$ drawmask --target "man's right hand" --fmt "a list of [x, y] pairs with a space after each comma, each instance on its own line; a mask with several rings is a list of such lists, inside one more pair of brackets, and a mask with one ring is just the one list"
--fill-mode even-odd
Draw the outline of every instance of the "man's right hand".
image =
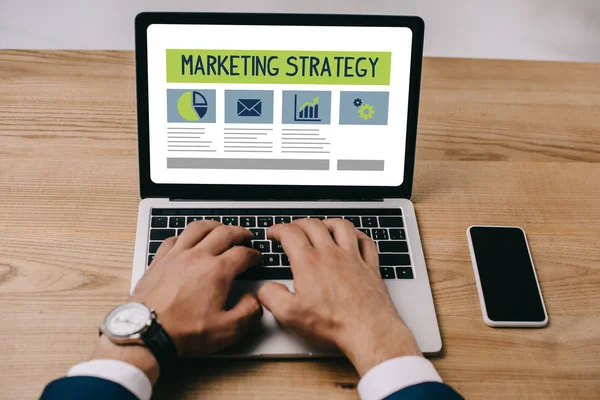
[[281, 324], [312, 343], [337, 346], [349, 358], [361, 376], [380, 362], [396, 357], [407, 355], [422, 355], [412, 333], [399, 317], [392, 303], [379, 271], [378, 251], [374, 242], [362, 232], [356, 231], [351, 222], [340, 219], [330, 219], [322, 221], [315, 219], [301, 219], [288, 224], [274, 225], [268, 231], [269, 238], [280, 242], [289, 258], [294, 278], [294, 293], [290, 292], [286, 286], [272, 282], [265, 283], [258, 292], [259, 301], [270, 311]]

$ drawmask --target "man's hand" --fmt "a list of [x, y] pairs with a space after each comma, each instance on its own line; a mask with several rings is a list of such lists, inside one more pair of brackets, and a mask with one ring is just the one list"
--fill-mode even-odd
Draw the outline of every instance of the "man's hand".
[[[215, 352], [232, 344], [247, 332], [251, 325], [261, 317], [262, 308], [254, 295], [249, 293], [243, 296], [233, 308], [226, 310], [225, 304], [230, 285], [235, 277], [250, 266], [258, 263], [261, 256], [258, 251], [245, 247], [235, 245], [250, 241], [253, 236], [251, 232], [241, 227], [222, 225], [215, 221], [202, 220], [190, 223], [181, 235], [165, 240], [158, 250], [151, 265], [137, 285], [129, 300], [142, 302], [155, 310], [159, 320], [176, 345], [180, 357], [189, 357], [200, 356]], [[115, 347], [127, 348], [132, 346], [116, 346], [101, 340], [93, 356], [99, 358], [117, 350]], [[136, 349], [137, 352], [142, 351], [149, 353], [148, 349]], [[114, 358], [123, 359], [123, 356]], [[147, 366], [143, 369], [148, 372]]]
[[250, 241], [253, 236], [251, 232], [242, 227], [222, 225], [214, 221], [196, 221], [187, 226], [181, 236], [168, 238], [159, 248], [150, 267], [138, 284], [131, 297], [131, 301], [140, 301], [155, 310], [162, 325], [175, 342], [180, 357], [200, 356], [215, 352], [234, 343], [248, 330], [252, 323], [261, 316], [262, 308], [254, 295], [247, 293], [230, 311], [224, 308], [230, 286], [235, 277], [252, 265], [257, 264], [260, 260], [260, 252], [249, 248], [235, 245]]
[[301, 219], [288, 224], [272, 226], [268, 231], [269, 238], [280, 242], [289, 258], [294, 278], [294, 294], [284, 285], [272, 282], [265, 283], [258, 292], [259, 299], [281, 324], [313, 343], [337, 346], [347, 355], [361, 376], [378, 363], [401, 355], [421, 355], [419, 348], [407, 326], [399, 318], [380, 275], [378, 253], [375, 243], [363, 233], [357, 231], [349, 221], [338, 219], [329, 219], [322, 222], [316, 219]]

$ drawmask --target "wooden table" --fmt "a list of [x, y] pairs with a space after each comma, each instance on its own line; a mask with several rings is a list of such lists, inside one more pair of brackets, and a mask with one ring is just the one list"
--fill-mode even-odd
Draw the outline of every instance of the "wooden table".
[[[444, 379], [468, 398], [599, 398], [600, 386], [600, 64], [443, 59], [425, 59], [414, 196], [444, 347], [443, 354], [432, 359]], [[46, 383], [64, 374], [71, 365], [86, 359], [97, 337], [96, 328], [109, 309], [126, 299], [130, 280], [139, 193], [138, 184], [134, 60], [132, 52], [104, 51], [0, 51], [0, 398], [36, 398]], [[347, 360], [251, 361], [211, 361], [187, 363], [180, 376], [159, 384], [155, 396], [207, 399], [354, 399], [358, 377]], [[527, 232], [551, 322], [546, 329], [492, 329], [483, 324], [464, 230], [471, 224], [520, 224]]]

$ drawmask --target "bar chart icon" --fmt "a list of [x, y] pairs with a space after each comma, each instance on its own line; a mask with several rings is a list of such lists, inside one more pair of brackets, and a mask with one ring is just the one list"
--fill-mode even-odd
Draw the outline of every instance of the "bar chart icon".
[[299, 125], [299, 124], [314, 125], [326, 125], [330, 124], [331, 118], [331, 105], [332, 91], [305, 90], [282, 90], [282, 124]]
[[298, 95], [294, 95], [294, 121], [309, 122], [307, 121], [318, 122], [322, 120], [319, 117], [319, 96], [313, 98], [312, 102], [307, 101], [302, 104], [298, 108]]

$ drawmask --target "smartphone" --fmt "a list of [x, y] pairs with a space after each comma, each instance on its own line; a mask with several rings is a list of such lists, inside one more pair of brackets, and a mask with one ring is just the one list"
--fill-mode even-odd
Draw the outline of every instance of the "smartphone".
[[542, 295], [524, 230], [520, 227], [506, 226], [470, 226], [467, 230], [467, 235], [475, 278], [479, 296], [484, 321], [488, 325], [494, 327], [542, 327], [547, 325], [548, 318]]

